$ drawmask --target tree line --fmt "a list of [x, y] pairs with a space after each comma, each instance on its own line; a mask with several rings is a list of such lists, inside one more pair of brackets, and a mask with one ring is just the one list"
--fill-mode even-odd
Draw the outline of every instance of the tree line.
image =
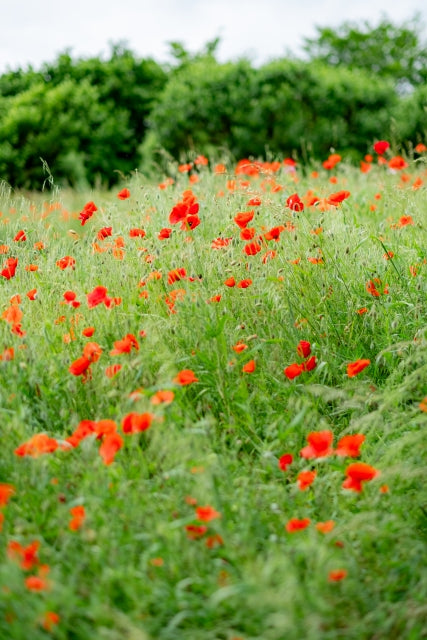
[[57, 183], [86, 186], [99, 182], [105, 186], [113, 185], [121, 176], [137, 169], [147, 171], [154, 162], [160, 163], [167, 153], [179, 161], [199, 152], [213, 158], [227, 153], [236, 158], [284, 155], [306, 160], [324, 157], [333, 147], [349, 158], [358, 159], [369, 150], [375, 139], [388, 138], [397, 146], [425, 141], [427, 130], [427, 50], [418, 16], [399, 26], [384, 19], [378, 25], [345, 23], [336, 29], [318, 27], [316, 37], [304, 41], [305, 58], [287, 57], [256, 67], [247, 58], [221, 64], [216, 57], [218, 38], [208, 43], [199, 53], [191, 55], [180, 43], [171, 43], [173, 64], [162, 65], [151, 59], [141, 59], [124, 44], [112, 45], [108, 60], [99, 57], [73, 59], [68, 50], [36, 71], [32, 67], [7, 72], [0, 76], [0, 178], [15, 187], [40, 189], [46, 178], [46, 164]]

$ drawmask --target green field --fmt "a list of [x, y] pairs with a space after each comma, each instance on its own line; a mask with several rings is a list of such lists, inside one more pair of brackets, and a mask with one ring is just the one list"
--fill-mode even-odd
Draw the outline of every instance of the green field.
[[216, 164], [194, 155], [186, 166], [171, 164], [169, 176], [159, 175], [157, 184], [138, 173], [112, 192], [51, 190], [21, 195], [3, 184], [0, 195], [0, 410], [2, 443], [0, 458], [0, 639], [39, 640], [49, 637], [71, 640], [417, 640], [427, 637], [426, 519], [427, 331], [427, 174], [425, 146], [408, 157], [375, 152], [357, 169], [332, 156], [325, 165], [304, 166], [287, 161]]

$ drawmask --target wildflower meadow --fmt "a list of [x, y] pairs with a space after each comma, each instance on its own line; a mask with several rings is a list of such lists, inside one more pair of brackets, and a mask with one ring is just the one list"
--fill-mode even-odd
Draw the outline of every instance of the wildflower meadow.
[[3, 183], [0, 189], [0, 587], [0, 638], [7, 640], [285, 640], [417, 640], [427, 637], [426, 515], [427, 335], [427, 147], [420, 141], [404, 153], [379, 139], [356, 167], [343, 160], [338, 149], [320, 161], [297, 162], [290, 157], [260, 161], [189, 154], [184, 164], [173, 162], [155, 180], [137, 172], [111, 191], [56, 189], [53, 179], [43, 193], [20, 193]]

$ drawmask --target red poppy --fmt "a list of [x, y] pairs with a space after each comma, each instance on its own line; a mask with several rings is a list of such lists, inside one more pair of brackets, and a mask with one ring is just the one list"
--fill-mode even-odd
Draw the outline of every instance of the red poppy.
[[222, 514], [217, 511], [210, 505], [200, 506], [196, 508], [196, 516], [199, 521], [208, 522], [212, 521], [213, 519], [220, 518]]
[[161, 229], [157, 237], [159, 238], [157, 239], [164, 240], [170, 238], [170, 237], [172, 233], [172, 229], [170, 228], [164, 228], [162, 229]]
[[53, 628], [53, 626], [59, 623], [60, 621], [60, 617], [57, 613], [50, 611], [46, 611], [42, 620], [41, 624], [44, 629], [49, 632], [51, 632]]
[[390, 145], [391, 144], [387, 141], [381, 140], [374, 143], [373, 147], [375, 151], [378, 155], [382, 155], [389, 149]]
[[310, 342], [302, 340], [298, 342], [298, 344], [296, 349], [299, 356], [306, 358], [310, 355], [311, 351], [311, 347]]
[[122, 427], [123, 433], [130, 434], [141, 432], [148, 430], [150, 427], [154, 416], [150, 413], [146, 413], [140, 414], [132, 412], [124, 417], [122, 421]]
[[151, 404], [155, 405], [162, 404], [170, 404], [174, 399], [175, 395], [173, 391], [167, 390], [159, 390], [152, 396], [150, 400]]
[[256, 369], [256, 365], [255, 360], [250, 360], [249, 362], [245, 364], [242, 368], [242, 371], [246, 373], [253, 373], [255, 370]]
[[112, 432], [105, 436], [99, 450], [99, 452], [103, 460], [104, 464], [109, 465], [113, 462], [116, 454], [123, 446], [124, 442], [121, 436], [116, 432]]
[[207, 532], [208, 528], [206, 525], [197, 525], [191, 524], [185, 526], [186, 534], [187, 532], [187, 537], [192, 540], [196, 540], [202, 537]]
[[371, 361], [368, 359], [360, 359], [356, 361], [348, 364], [347, 367], [347, 373], [348, 377], [354, 377], [360, 373], [362, 371], [369, 365]]
[[102, 241], [103, 240], [112, 235], [112, 227], [105, 227], [101, 229], [100, 229], [97, 234], [97, 238]]
[[117, 196], [120, 200], [124, 200], [129, 198], [131, 194], [130, 193], [129, 189], [125, 188], [123, 188], [117, 195]]
[[225, 282], [224, 280], [224, 285], [231, 288], [232, 286], [233, 288], [236, 284], [236, 281], [235, 281], [234, 277], [229, 277]]
[[79, 216], [79, 220], [81, 220], [81, 225], [84, 226], [88, 220], [92, 217], [93, 213], [97, 211], [98, 210], [94, 202], [90, 201], [84, 205], [83, 209], [80, 213]]
[[338, 154], [330, 154], [327, 160], [322, 163], [323, 168], [327, 170], [332, 170], [342, 159], [342, 157]]
[[249, 277], [248, 279], [241, 280], [238, 284], [237, 282], [237, 287], [240, 288], [245, 289], [251, 286], [252, 285], [252, 281]]
[[170, 285], [185, 278], [186, 276], [186, 269], [184, 268], [178, 268], [173, 270], [169, 271], [168, 276], [168, 284]]
[[287, 523], [285, 527], [287, 532], [289, 533], [293, 533], [299, 531], [300, 531], [308, 527], [311, 521], [309, 518], [299, 519], [295, 518], [291, 518]]
[[89, 308], [93, 308], [102, 303], [104, 303], [108, 307], [112, 300], [107, 296], [107, 288], [103, 286], [96, 286], [93, 291], [87, 294], [87, 302]]
[[312, 484], [315, 479], [317, 472], [308, 470], [306, 471], [302, 471], [298, 474], [297, 479], [298, 486], [300, 490], [304, 491], [305, 490]]
[[287, 453], [285, 454], [284, 454], [280, 457], [278, 462], [278, 466], [281, 471], [286, 471], [292, 462], [293, 458], [292, 454], [288, 453]]
[[114, 364], [107, 367], [106, 367], [105, 371], [105, 375], [109, 378], [113, 378], [122, 369], [122, 365], [118, 364]]
[[91, 365], [91, 361], [87, 357], [83, 356], [73, 362], [69, 367], [69, 371], [72, 375], [79, 376], [86, 373]]
[[20, 229], [14, 238], [15, 243], [16, 242], [20, 242], [25, 241], [27, 240], [26, 236], [25, 231], [21, 230]]
[[61, 270], [65, 270], [67, 268], [75, 269], [75, 259], [72, 257], [67, 255], [63, 258], [59, 260], [56, 262], [56, 266], [60, 268]]
[[91, 337], [94, 335], [95, 331], [95, 327], [86, 327], [86, 328], [82, 330], [82, 335], [86, 337]]
[[301, 199], [297, 193], [295, 193], [288, 197], [286, 201], [286, 206], [293, 211], [298, 212], [300, 212], [304, 210], [304, 204]]
[[15, 494], [15, 488], [13, 485], [4, 483], [0, 483], [0, 507], [6, 506], [11, 496]]
[[69, 523], [69, 529], [73, 531], [77, 531], [82, 526], [86, 516], [84, 506], [81, 505], [70, 508], [70, 513], [72, 517]]
[[327, 520], [329, 521], [322, 522], [318, 522], [315, 526], [318, 531], [324, 534], [331, 532], [334, 528], [336, 523], [332, 520]]
[[304, 370], [304, 366], [303, 364], [293, 363], [284, 369], [284, 373], [286, 377], [290, 380], [292, 380], [300, 375]]
[[251, 227], [247, 227], [243, 229], [242, 229], [240, 233], [240, 237], [241, 239], [246, 241], [250, 240], [255, 236], [256, 230], [255, 228]]
[[262, 248], [260, 244], [256, 241], [255, 241], [245, 245], [244, 250], [247, 256], [251, 255], [255, 255], [260, 252]]
[[14, 452], [17, 455], [21, 457], [26, 456], [37, 457], [42, 454], [55, 452], [58, 447], [58, 441], [42, 433], [33, 435], [27, 442], [20, 445]]
[[241, 212], [237, 214], [234, 218], [234, 222], [242, 229], [246, 228], [249, 223], [250, 222], [251, 222], [254, 216], [254, 211], [250, 211], [246, 212]]
[[346, 470], [346, 479], [343, 484], [343, 488], [349, 489], [358, 492], [362, 492], [362, 482], [370, 481], [379, 475], [380, 472], [373, 467], [365, 463], [357, 462], [349, 465]]
[[249, 347], [246, 344], [239, 342], [232, 346], [232, 348], [236, 353], [240, 353]]
[[348, 198], [351, 195], [349, 191], [343, 191], [345, 190], [331, 194], [327, 199], [327, 203], [335, 206], [339, 204], [344, 200]]
[[303, 363], [304, 371], [309, 371], [313, 370], [316, 366], [317, 365], [317, 361], [316, 356], [312, 356], [309, 358]]
[[260, 206], [262, 203], [261, 199], [259, 197], [255, 197], [251, 199], [245, 204], [248, 206]]
[[365, 440], [365, 436], [362, 434], [346, 435], [338, 441], [337, 447], [335, 450], [335, 454], [339, 456], [358, 457], [360, 454], [360, 448]]
[[198, 382], [198, 378], [197, 378], [192, 370], [188, 369], [184, 369], [177, 374], [174, 379], [175, 380], [173, 381], [182, 386], [185, 386], [193, 383]]
[[0, 273], [1, 276], [8, 280], [15, 276], [15, 274], [18, 262], [17, 258], [10, 257], [12, 258], [7, 258], [3, 268], [1, 272]]
[[131, 237], [141, 237], [141, 238], [145, 237], [146, 233], [144, 229], [138, 228], [132, 228], [131, 230], [130, 228], [129, 235]]
[[8, 347], [1, 353], [0, 354], [0, 361], [10, 361], [14, 359], [14, 355], [15, 355], [13, 347]]
[[97, 362], [102, 354], [102, 349], [98, 343], [94, 342], [89, 342], [85, 344], [83, 351], [83, 356], [87, 358], [91, 363]]
[[332, 431], [328, 430], [317, 432], [310, 432], [307, 436], [308, 446], [304, 447], [300, 452], [301, 457], [308, 459], [313, 458], [319, 458], [328, 456], [333, 453], [332, 447], [333, 437]]
[[277, 242], [280, 238], [280, 234], [285, 230], [285, 227], [282, 225], [271, 228], [267, 233], [264, 234], [264, 238], [267, 240], [273, 240]]
[[331, 570], [328, 575], [328, 578], [329, 582], [336, 582], [341, 581], [346, 578], [348, 574], [347, 570], [343, 569], [334, 569], [336, 570]]
[[26, 570], [30, 570], [39, 564], [39, 559], [37, 553], [40, 547], [40, 541], [34, 541], [25, 547], [24, 547], [18, 542], [13, 540], [8, 543], [7, 550], [8, 557], [12, 560], [18, 561], [22, 569]]
[[110, 351], [110, 355], [119, 355], [125, 353], [130, 353], [134, 348], [137, 352], [139, 349], [139, 344], [136, 338], [133, 334], [128, 334], [122, 339], [114, 342], [114, 349]]
[[407, 162], [405, 161], [403, 157], [399, 156], [395, 156], [389, 160], [388, 164], [389, 168], [395, 170], [399, 171], [408, 167], [409, 166]]

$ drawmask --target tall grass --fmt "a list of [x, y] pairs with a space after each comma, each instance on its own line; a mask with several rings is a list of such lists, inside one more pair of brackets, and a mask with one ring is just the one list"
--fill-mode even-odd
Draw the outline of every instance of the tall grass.
[[[113, 192], [17, 194], [3, 185], [0, 198], [1, 271], [10, 257], [19, 259], [14, 277], [0, 277], [0, 414], [1, 422], [0, 483], [12, 486], [13, 495], [3, 499], [0, 541], [0, 638], [38, 638], [158, 640], [413, 639], [426, 637], [426, 575], [421, 562], [426, 550], [425, 441], [427, 380], [426, 275], [427, 271], [426, 172], [422, 159], [399, 172], [374, 164], [368, 174], [340, 164], [333, 170], [259, 166], [248, 175], [218, 174], [210, 167], [192, 168], [198, 182], [177, 171], [174, 183], [162, 188], [137, 175], [127, 182], [131, 197], [121, 200]], [[365, 435], [358, 458], [334, 455], [306, 458], [300, 455], [311, 432], [333, 432], [333, 449], [345, 435]], [[191, 230], [168, 222], [171, 210], [191, 188], [199, 203], [200, 224]], [[342, 487], [348, 466], [360, 460], [380, 473], [356, 492]], [[248, 255], [234, 219], [238, 212], [251, 210], [260, 253]], [[109, 437], [98, 427], [101, 420], [113, 420], [124, 443], [108, 465], [100, 454]], [[52, 453], [17, 455], [20, 446], [42, 432], [59, 443]], [[291, 380], [283, 372], [289, 365], [307, 360], [296, 352], [300, 341], [309, 342], [315, 366]], [[103, 351], [81, 377], [69, 371], [91, 341]], [[149, 428], [138, 433], [122, 434], [128, 414], [150, 414]], [[90, 421], [95, 432], [73, 448], [67, 441], [82, 420]], [[113, 302], [90, 307], [87, 294], [102, 285]], [[303, 469], [317, 472], [313, 483], [303, 491], [296, 478]], [[371, 362], [358, 375], [349, 378], [347, 364], [363, 359]], [[97, 209], [83, 226], [78, 216], [87, 201], [95, 202]], [[290, 210], [286, 200], [296, 191], [305, 203], [304, 210]], [[311, 520], [305, 529], [289, 533], [286, 527], [293, 518]], [[335, 206], [328, 204], [327, 197], [344, 189], [351, 195]], [[152, 404], [159, 391], [174, 391], [172, 403]], [[190, 369], [197, 381], [181, 386], [176, 375]], [[121, 355], [111, 354], [128, 335], [135, 342]], [[84, 506], [84, 517], [72, 526], [72, 508]], [[278, 241], [265, 239], [268, 230], [283, 225]], [[21, 549], [38, 541], [37, 554], [29, 559]], [[61, 268], [56, 264], [67, 255], [75, 259], [74, 267]], [[285, 452], [294, 457], [285, 472], [278, 463]], [[250, 279], [247, 289], [223, 284], [233, 276], [236, 283]], [[335, 528], [324, 534], [315, 525], [331, 520]], [[73, 291], [80, 306], [67, 304], [63, 293]], [[231, 238], [223, 248], [211, 248], [216, 238]], [[157, 238], [164, 227], [173, 229], [169, 240]], [[106, 368], [120, 363], [117, 374], [108, 378]], [[99, 230], [111, 226], [111, 235], [99, 240]], [[168, 274], [176, 269], [186, 269], [178, 281]], [[195, 509], [210, 506], [212, 519]], [[308, 206], [311, 190], [321, 201]], [[96, 329], [90, 338], [81, 333], [87, 326]], [[18, 323], [10, 319], [17, 309], [23, 313]], [[39, 578], [38, 588], [31, 587], [30, 575]], [[247, 347], [238, 353], [232, 348], [239, 342]], [[27, 239], [14, 241], [21, 229]], [[136, 227], [146, 234], [129, 236]], [[242, 369], [254, 360], [253, 372]], [[247, 205], [256, 196], [262, 204]]]

